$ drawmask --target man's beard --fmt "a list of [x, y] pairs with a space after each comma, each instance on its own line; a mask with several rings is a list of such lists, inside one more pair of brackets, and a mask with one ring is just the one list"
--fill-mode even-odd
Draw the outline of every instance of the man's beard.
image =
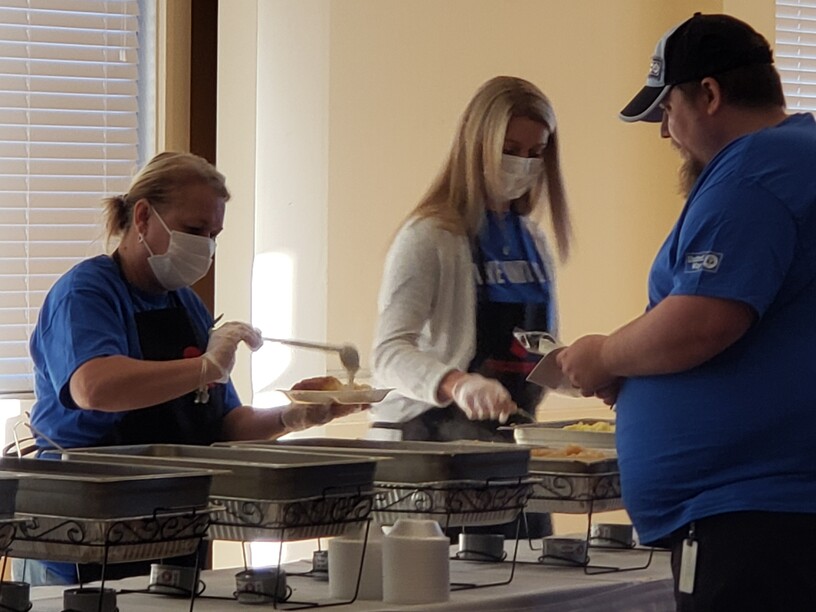
[[687, 198], [705, 167], [705, 164], [693, 157], [687, 152], [674, 143], [672, 143], [674, 147], [680, 154], [683, 160], [678, 172], [679, 182], [679, 193]]
[[685, 158], [678, 171], [679, 179], [679, 193], [685, 197], [688, 197], [696, 182], [704, 168], [703, 164], [697, 160], [690, 158]]

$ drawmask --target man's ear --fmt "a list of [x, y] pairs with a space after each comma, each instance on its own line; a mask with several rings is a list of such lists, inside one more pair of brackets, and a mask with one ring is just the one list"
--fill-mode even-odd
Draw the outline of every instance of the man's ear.
[[723, 102], [723, 96], [722, 89], [718, 81], [711, 77], [706, 77], [701, 82], [701, 96], [703, 97], [706, 111], [709, 116], [716, 114], [722, 108]]

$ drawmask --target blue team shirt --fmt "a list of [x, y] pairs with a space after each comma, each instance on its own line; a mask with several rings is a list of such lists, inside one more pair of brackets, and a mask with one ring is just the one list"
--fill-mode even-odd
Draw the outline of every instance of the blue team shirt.
[[729, 144], [709, 163], [698, 180], [676, 224], [655, 259], [649, 278], [649, 309], [669, 295], [697, 295], [737, 300], [752, 307], [759, 319], [737, 343], [704, 364], [677, 374], [630, 378], [624, 384], [617, 402], [617, 439], [624, 503], [644, 543], [655, 541], [695, 519], [732, 511], [816, 512], [816, 401], [812, 390], [816, 374], [816, 124], [810, 114], [798, 114], [778, 125], [740, 138]]
[[549, 284], [541, 257], [536, 248], [534, 238], [524, 226], [521, 217], [510, 210], [501, 221], [495, 213], [487, 212], [478, 236], [479, 245], [483, 261], [475, 264], [476, 285], [485, 289], [483, 296], [488, 302], [538, 304], [547, 307], [550, 299]]
[[[59, 279], [47, 295], [30, 342], [30, 350], [35, 368], [35, 392], [37, 400], [32, 411], [32, 426], [64, 448], [99, 445], [127, 412], [114, 413], [80, 409], [73, 403], [68, 390], [69, 378], [79, 366], [94, 358], [120, 354], [141, 360], [142, 356], [134, 315], [138, 312], [172, 307], [174, 303], [169, 293], [155, 295], [142, 292], [126, 285], [113, 258], [102, 255], [81, 262]], [[186, 309], [195, 333], [202, 346], [206, 346], [206, 339], [213, 320], [203, 303], [191, 289], [185, 288], [175, 292], [182, 305]], [[210, 393], [224, 393], [225, 414], [241, 404], [232, 382], [217, 386]], [[44, 440], [38, 440], [42, 448], [49, 446]]]

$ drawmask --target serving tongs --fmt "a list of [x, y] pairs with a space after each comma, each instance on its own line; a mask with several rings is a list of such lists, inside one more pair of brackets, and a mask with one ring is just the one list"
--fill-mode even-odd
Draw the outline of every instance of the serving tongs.
[[263, 337], [264, 342], [271, 342], [295, 347], [319, 350], [338, 353], [341, 363], [348, 373], [349, 380], [348, 386], [353, 389], [354, 378], [357, 372], [360, 368], [360, 360], [357, 348], [351, 344], [332, 344], [298, 340]]

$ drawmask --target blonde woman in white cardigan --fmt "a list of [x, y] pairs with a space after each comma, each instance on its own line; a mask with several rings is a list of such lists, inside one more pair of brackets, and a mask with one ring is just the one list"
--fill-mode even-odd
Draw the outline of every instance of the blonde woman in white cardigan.
[[547, 97], [533, 84], [520, 78], [502, 76], [489, 80], [476, 93], [463, 114], [450, 155], [430, 189], [399, 230], [388, 253], [379, 299], [379, 314], [373, 357], [376, 386], [395, 388], [384, 401], [372, 408], [370, 438], [445, 441], [463, 439], [502, 440], [507, 436], [497, 428], [505, 422], [523, 420], [522, 413], [533, 413], [541, 398], [542, 389], [524, 380], [536, 361], [514, 338], [514, 330], [558, 332], [553, 260], [546, 236], [533, 219], [536, 211], [547, 207], [561, 260], [568, 256], [571, 227], [559, 162], [558, 135], [554, 111]]

